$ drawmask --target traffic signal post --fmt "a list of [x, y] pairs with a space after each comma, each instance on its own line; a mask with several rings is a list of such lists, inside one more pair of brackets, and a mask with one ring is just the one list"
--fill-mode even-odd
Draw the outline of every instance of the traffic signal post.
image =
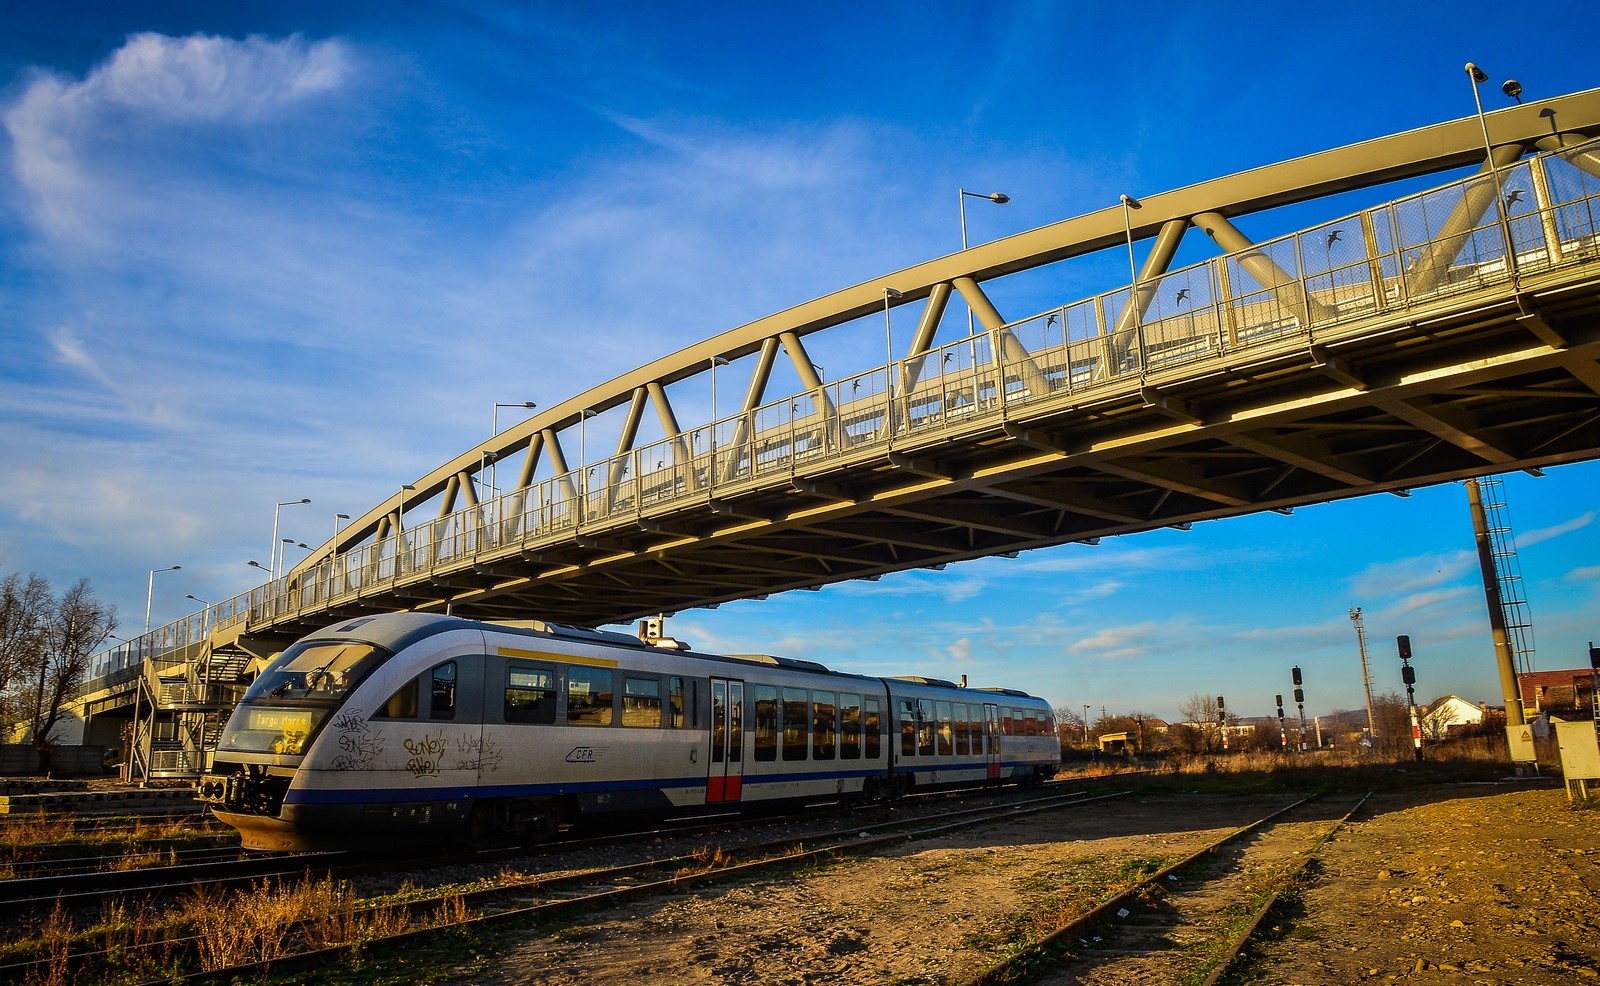
[[1415, 669], [1408, 664], [1413, 654], [1409, 635], [1398, 635], [1397, 640], [1397, 647], [1402, 664], [1402, 679], [1406, 689], [1410, 721], [1413, 737], [1415, 757], [1419, 761], [1423, 759], [1420, 726], [1414, 698]]

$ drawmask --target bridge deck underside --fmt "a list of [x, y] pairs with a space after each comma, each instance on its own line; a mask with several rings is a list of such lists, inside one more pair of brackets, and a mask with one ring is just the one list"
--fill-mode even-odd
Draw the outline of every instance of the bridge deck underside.
[[560, 545], [478, 552], [470, 564], [384, 585], [381, 592], [270, 620], [275, 633], [298, 633], [356, 613], [407, 607], [491, 619], [540, 618], [594, 625], [716, 602], [1002, 553], [1431, 484], [1484, 474], [1595, 458], [1600, 452], [1600, 286], [1582, 270], [1548, 277], [1540, 284], [1465, 295], [1406, 313], [1392, 325], [1373, 320], [1338, 328], [1310, 345], [1304, 337], [1240, 354], [1221, 365], [1181, 367], [1084, 398], [1061, 394], [963, 425], [950, 425], [789, 472], [789, 483], [719, 484], [716, 495], [586, 526]]

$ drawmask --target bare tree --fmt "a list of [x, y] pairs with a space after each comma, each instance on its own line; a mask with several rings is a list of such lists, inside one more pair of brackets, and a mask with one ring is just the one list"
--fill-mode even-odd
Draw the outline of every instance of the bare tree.
[[10, 573], [0, 583], [0, 736], [9, 736], [12, 724], [19, 720], [25, 704], [17, 692], [20, 680], [26, 676], [26, 669], [36, 666], [45, 647], [45, 628], [55, 603], [53, 591], [48, 582], [34, 573], [25, 579], [18, 573]]
[[0, 583], [0, 667], [5, 675], [0, 688], [10, 721], [24, 726], [25, 738], [40, 752], [41, 768], [48, 772], [51, 733], [61, 721], [64, 706], [86, 680], [92, 654], [117, 627], [115, 608], [99, 602], [86, 578], [77, 582], [57, 599], [48, 581], [32, 574], [25, 581], [13, 573]]

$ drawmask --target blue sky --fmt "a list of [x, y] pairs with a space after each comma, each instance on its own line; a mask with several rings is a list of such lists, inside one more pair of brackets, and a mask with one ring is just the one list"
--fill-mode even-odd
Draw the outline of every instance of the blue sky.
[[[0, 57], [0, 572], [36, 571], [62, 586], [84, 576], [139, 630], [150, 569], [182, 564], [154, 581], [157, 624], [252, 586], [271, 541], [274, 501], [311, 497], [282, 511], [283, 534], [316, 545], [331, 533], [335, 512], [359, 515], [399, 486], [489, 436], [492, 403], [534, 400], [545, 406], [725, 329], [958, 248], [957, 188], [1007, 191], [1010, 205], [970, 204], [969, 233], [978, 242], [1240, 170], [1472, 113], [1464, 61], [1486, 67], [1490, 108], [1510, 75], [1535, 99], [1600, 85], [1600, 60], [1580, 46], [1553, 57], [1550, 38], [1593, 27], [1588, 4], [1548, 2], [1508, 30], [1501, 5], [1349, 4], [1306, 12], [1296, 6], [1043, 3], [232, 4], [1, 4]], [[1060, 705], [1171, 716], [1190, 694], [1224, 694], [1240, 714], [1264, 714], [1300, 663], [1312, 713], [1361, 705], [1360, 672], [1347, 607], [1365, 608], [1379, 691], [1399, 690], [1393, 635], [1412, 635], [1422, 692], [1500, 701], [1463, 489], [1451, 484], [1404, 498], [1382, 496], [953, 566], [677, 616], [672, 631], [706, 649], [793, 654], [854, 671], [927, 674], [1028, 688]], [[1506, 480], [1542, 668], [1579, 666], [1600, 630], [1600, 525], [1594, 524], [1600, 468], [1588, 463]], [[1012, 318], [1126, 283], [1125, 254], [995, 284], [995, 302]], [[817, 344], [830, 378], [880, 363], [876, 325]], [[1376, 194], [1240, 223], [1258, 239], [1378, 201]], [[705, 393], [690, 386], [674, 398], [685, 424], [710, 416]], [[1188, 238], [1184, 261], [1205, 255], [1203, 237]]]

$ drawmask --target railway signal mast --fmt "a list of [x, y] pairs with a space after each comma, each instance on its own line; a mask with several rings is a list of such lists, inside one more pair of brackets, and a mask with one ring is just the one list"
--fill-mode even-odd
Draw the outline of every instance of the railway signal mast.
[[1229, 746], [1226, 722], [1225, 705], [1224, 696], [1220, 695], [1217, 698], [1217, 717], [1222, 743], [1222, 748], [1224, 752], [1228, 752]]
[[1280, 737], [1281, 747], [1287, 751], [1287, 738], [1285, 722], [1285, 714], [1283, 706], [1283, 696], [1277, 693], [1275, 697], [1277, 717], [1278, 717], [1280, 726]]
[[1303, 753], [1307, 748], [1307, 737], [1305, 725], [1304, 706], [1304, 692], [1302, 687], [1302, 672], [1300, 666], [1293, 666], [1292, 671], [1292, 681], [1294, 685], [1293, 695], [1297, 706], [1299, 721], [1299, 748]]
[[1406, 687], [1407, 701], [1414, 745], [1415, 757], [1419, 761], [1423, 759], [1420, 727], [1414, 697], [1415, 669], [1408, 663], [1413, 655], [1409, 635], [1398, 635], [1397, 646], [1402, 665], [1402, 680]]

